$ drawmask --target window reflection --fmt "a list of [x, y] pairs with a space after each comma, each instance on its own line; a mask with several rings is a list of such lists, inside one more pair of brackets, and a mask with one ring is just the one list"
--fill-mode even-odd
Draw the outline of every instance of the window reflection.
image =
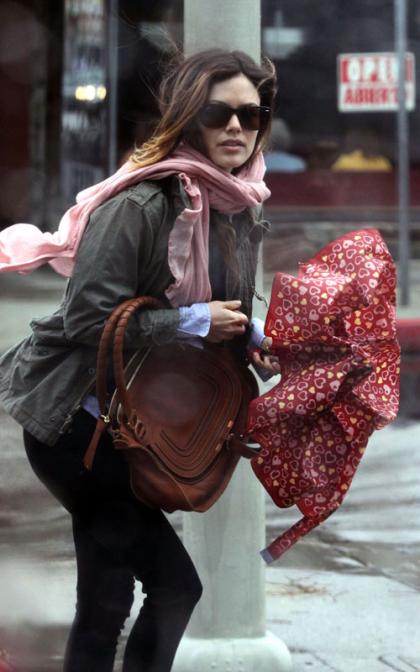
[[[370, 217], [371, 211], [381, 209], [379, 218], [388, 220], [394, 215], [389, 209], [397, 206], [397, 194], [392, 177], [397, 159], [395, 112], [341, 112], [338, 108], [337, 58], [341, 54], [394, 52], [394, 0], [359, 0], [349, 3], [331, 0], [327, 3], [314, 3], [309, 0], [264, 0], [262, 4], [263, 16], [262, 35], [263, 49], [274, 61], [278, 71], [279, 87], [276, 103], [276, 118], [273, 128], [272, 146], [267, 158], [268, 178], [273, 189], [273, 205], [277, 210], [294, 208], [294, 218], [298, 207], [306, 218], [308, 207], [323, 208], [322, 215], [347, 220], [350, 206], [354, 217], [362, 221]], [[420, 13], [417, 2], [409, 2], [408, 49], [419, 63], [420, 57]], [[420, 208], [420, 169], [420, 151], [418, 143], [410, 142], [410, 151], [413, 207]], [[416, 137], [420, 131], [420, 116], [415, 108], [409, 115], [410, 137]], [[366, 180], [362, 181], [361, 173], [366, 173]], [[281, 170], [282, 184], [277, 176]]]
[[390, 159], [385, 156], [380, 138], [374, 129], [356, 127], [349, 130], [344, 137], [343, 144], [343, 151], [338, 157], [331, 167], [332, 171], [361, 171], [388, 172], [392, 170], [392, 164]]

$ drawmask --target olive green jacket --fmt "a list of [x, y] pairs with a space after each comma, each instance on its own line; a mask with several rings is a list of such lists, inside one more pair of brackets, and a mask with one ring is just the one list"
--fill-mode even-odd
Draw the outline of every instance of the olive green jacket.
[[[161, 300], [168, 308], [143, 311], [132, 318], [128, 329], [127, 346], [134, 348], [152, 344], [163, 344], [176, 340], [180, 311], [169, 306], [164, 291], [174, 281], [167, 263], [169, 233], [177, 216], [189, 203], [179, 178], [173, 177], [157, 182], [142, 182], [123, 191], [97, 208], [92, 215], [79, 247], [73, 274], [68, 282], [60, 305], [54, 314], [31, 322], [32, 334], [5, 353], [0, 360], [0, 400], [8, 413], [40, 441], [52, 446], [67, 428], [87, 393], [93, 389], [95, 382], [96, 351], [104, 324], [112, 311], [119, 303], [134, 296], [151, 295]], [[246, 210], [232, 218], [237, 234], [237, 252], [241, 278], [239, 285], [234, 282], [228, 271], [226, 275], [226, 298], [241, 298], [243, 310], [251, 317], [258, 244], [263, 232], [254, 212]], [[217, 217], [224, 217], [219, 213], [211, 212], [211, 222]]]

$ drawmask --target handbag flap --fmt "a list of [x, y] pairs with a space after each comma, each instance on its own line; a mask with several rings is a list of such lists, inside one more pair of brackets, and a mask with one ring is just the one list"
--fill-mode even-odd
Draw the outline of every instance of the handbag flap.
[[[169, 472], [179, 479], [189, 482], [199, 479], [210, 470], [234, 424], [242, 401], [242, 381], [228, 349], [220, 346], [193, 347], [189, 344], [178, 343], [153, 348], [135, 353], [125, 369], [126, 382], [130, 404], [142, 426], [144, 433], [143, 443], [152, 449], [155, 456]], [[120, 423], [122, 411], [115, 394], [111, 404], [110, 413]]]

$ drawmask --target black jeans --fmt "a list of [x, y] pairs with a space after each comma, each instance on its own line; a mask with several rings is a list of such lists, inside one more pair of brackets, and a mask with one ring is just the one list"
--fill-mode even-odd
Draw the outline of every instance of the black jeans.
[[54, 447], [46, 446], [24, 431], [25, 448], [32, 467], [39, 478], [72, 515], [74, 540], [77, 560], [77, 598], [76, 613], [68, 641], [63, 672], [112, 672], [118, 638], [132, 606], [135, 579], [141, 580], [145, 600], [128, 638], [124, 657], [123, 672], [169, 672], [180, 640], [202, 591], [201, 583], [191, 560], [180, 540], [161, 511], [151, 509], [140, 503], [132, 494], [129, 484], [128, 469], [123, 455], [114, 449], [109, 435], [105, 434], [98, 447], [92, 471], [88, 472], [83, 468], [82, 460], [96, 421], [82, 409], [75, 417], [70, 431], [61, 437]]

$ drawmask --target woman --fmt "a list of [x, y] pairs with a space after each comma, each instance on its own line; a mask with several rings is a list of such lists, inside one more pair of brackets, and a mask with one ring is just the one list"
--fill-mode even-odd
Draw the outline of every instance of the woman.
[[[257, 219], [261, 202], [270, 194], [262, 181], [264, 169], [260, 151], [269, 131], [275, 84], [274, 70], [269, 62], [260, 67], [242, 52], [212, 50], [194, 55], [173, 68], [161, 87], [161, 120], [150, 140], [137, 150], [115, 176], [79, 194], [79, 203], [64, 216], [58, 234], [41, 235], [27, 228], [25, 252], [20, 251], [12, 226], [0, 239], [4, 270], [30, 269], [47, 260], [58, 271], [71, 276], [61, 305], [53, 316], [32, 321], [32, 336], [5, 354], [1, 362], [0, 398], [8, 411], [23, 425], [26, 451], [34, 471], [72, 515], [78, 574], [76, 614], [67, 646], [64, 672], [112, 672], [119, 633], [131, 609], [135, 578], [141, 581], [146, 598], [128, 639], [124, 657], [123, 672], [170, 671], [177, 646], [201, 593], [201, 584], [191, 560], [162, 512], [145, 507], [131, 494], [126, 465], [107, 434], [101, 439], [91, 473], [83, 469], [82, 460], [93, 431], [98, 410], [94, 392], [96, 350], [104, 322], [117, 304], [136, 295], [153, 295], [165, 303], [166, 309], [142, 312], [131, 321], [127, 345], [162, 344], [179, 338], [200, 337], [216, 343], [231, 339], [237, 352], [244, 353], [248, 344], [261, 345], [264, 335], [250, 322], [257, 254], [262, 228]], [[257, 353], [254, 362], [270, 374], [278, 370], [276, 361]]]

